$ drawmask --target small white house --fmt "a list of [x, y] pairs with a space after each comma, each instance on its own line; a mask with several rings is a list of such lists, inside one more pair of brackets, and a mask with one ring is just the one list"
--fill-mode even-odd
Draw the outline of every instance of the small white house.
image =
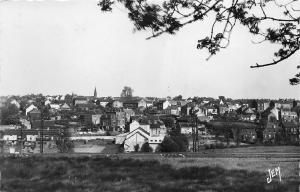
[[3, 135], [3, 140], [6, 141], [17, 141], [17, 135]]
[[32, 104], [31, 105], [27, 107], [25, 111], [25, 112], [26, 117], [28, 113], [34, 109], [37, 109], [37, 107]]
[[52, 109], [59, 110], [60, 109], [60, 105], [58, 104], [50, 104], [50, 108]]
[[39, 135], [26, 135], [26, 141], [31, 141], [32, 142], [36, 141], [36, 140], [38, 136]]
[[124, 151], [127, 152], [131, 152], [135, 151], [135, 146], [138, 145], [140, 150], [143, 144], [147, 142], [148, 142], [148, 138], [150, 137], [150, 133], [145, 131], [145, 130], [141, 128], [138, 128], [133, 131], [129, 133], [126, 136], [126, 138], [124, 144]]

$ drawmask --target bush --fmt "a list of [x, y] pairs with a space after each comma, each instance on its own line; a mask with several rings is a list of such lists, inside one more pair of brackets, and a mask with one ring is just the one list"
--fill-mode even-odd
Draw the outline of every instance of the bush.
[[143, 144], [141, 148], [141, 152], [152, 152], [153, 150], [150, 146], [148, 142], [147, 142]]
[[217, 143], [216, 146], [217, 149], [224, 149], [225, 147], [226, 146], [222, 143]]
[[172, 138], [168, 137], [165, 137], [161, 144], [160, 143], [160, 148], [161, 152], [178, 152], [179, 150], [179, 145], [178, 147], [177, 143], [174, 142]]
[[139, 151], [139, 144], [136, 144], [134, 147], [134, 151], [137, 152]]
[[186, 136], [182, 134], [177, 135], [171, 136], [171, 138], [178, 146], [178, 152], [183, 152], [187, 151], [189, 144], [188, 140]]
[[72, 141], [68, 140], [64, 139], [66, 140], [57, 140], [56, 143], [58, 149], [61, 153], [65, 153], [72, 152], [74, 147], [74, 143]]

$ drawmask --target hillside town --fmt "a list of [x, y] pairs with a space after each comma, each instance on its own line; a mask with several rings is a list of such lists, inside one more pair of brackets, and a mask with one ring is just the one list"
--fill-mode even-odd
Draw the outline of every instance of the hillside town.
[[59, 95], [53, 96], [45, 95], [4, 96], [0, 97], [1, 119], [0, 131], [1, 153], [7, 154], [12, 153], [20, 154], [73, 152], [74, 153], [113, 153], [146, 152], [178, 152], [189, 151], [194, 152], [204, 149], [250, 146], [255, 145], [299, 145], [300, 137], [300, 127], [299, 123], [300, 101], [293, 99], [281, 99], [277, 100], [261, 99], [231, 99], [221, 95], [217, 98], [203, 97], [184, 98], [180, 95], [172, 98], [140, 97], [132, 96], [132, 88], [124, 87], [120, 97], [99, 97], [95, 88], [92, 96], [81, 96], [74, 94]]

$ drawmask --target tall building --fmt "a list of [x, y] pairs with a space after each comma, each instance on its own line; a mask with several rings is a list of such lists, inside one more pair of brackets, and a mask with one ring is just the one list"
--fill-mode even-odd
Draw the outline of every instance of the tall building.
[[97, 97], [97, 91], [95, 86], [94, 93], [94, 97]]

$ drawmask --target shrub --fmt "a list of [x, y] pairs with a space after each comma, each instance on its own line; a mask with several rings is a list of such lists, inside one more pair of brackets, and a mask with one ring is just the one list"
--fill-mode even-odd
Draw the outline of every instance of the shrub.
[[189, 144], [188, 140], [186, 136], [182, 134], [177, 135], [171, 136], [171, 138], [178, 146], [178, 150], [179, 152], [183, 152], [187, 151]]
[[149, 144], [148, 142], [147, 142], [143, 144], [141, 148], [141, 152], [152, 152], [153, 150]]
[[57, 140], [56, 143], [58, 149], [61, 153], [72, 152], [74, 147], [74, 143], [71, 141], [66, 139], [64, 140]]
[[136, 144], [134, 147], [134, 151], [137, 152], [139, 151], [139, 144]]
[[161, 144], [160, 143], [160, 148], [161, 152], [175, 152], [179, 151], [179, 145], [178, 147], [177, 143], [174, 142], [172, 138], [168, 137], [165, 137]]
[[224, 149], [225, 147], [226, 146], [222, 143], [217, 143], [216, 146], [217, 149]]
[[214, 144], [210, 144], [210, 149], [216, 149], [216, 145]]
[[204, 147], [206, 149], [210, 149], [210, 144], [205, 144]]

